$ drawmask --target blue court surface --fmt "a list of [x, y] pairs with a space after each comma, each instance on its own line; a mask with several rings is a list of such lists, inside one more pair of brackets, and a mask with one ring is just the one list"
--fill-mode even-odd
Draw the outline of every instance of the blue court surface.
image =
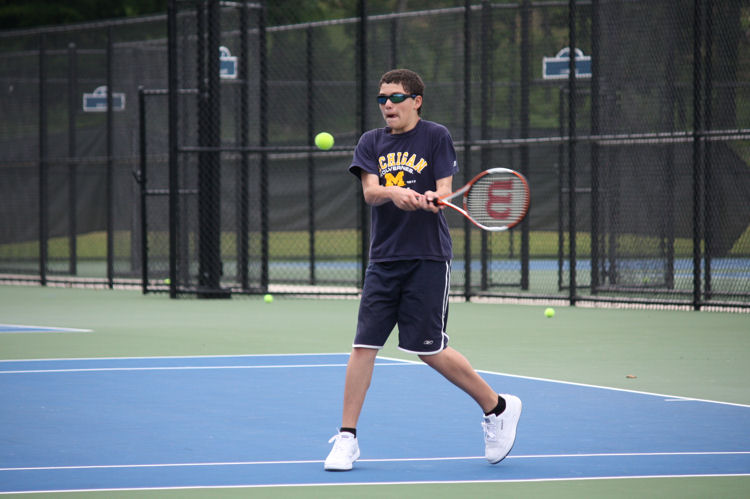
[[506, 460], [494, 466], [484, 461], [480, 411], [467, 396], [423, 364], [379, 357], [359, 427], [362, 456], [352, 472], [332, 473], [323, 471], [323, 460], [330, 449], [328, 442], [339, 424], [344, 375], [348, 354], [320, 355], [283, 355], [80, 359], [0, 361], [0, 493], [12, 492], [338, 484], [472, 482], [578, 479], [618, 477], [750, 475], [750, 406], [682, 398], [482, 372], [496, 390], [519, 395], [524, 404], [516, 445]]

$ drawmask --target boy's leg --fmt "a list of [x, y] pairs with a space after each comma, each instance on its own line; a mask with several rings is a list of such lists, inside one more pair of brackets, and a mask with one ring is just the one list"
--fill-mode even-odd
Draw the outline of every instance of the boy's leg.
[[347, 367], [345, 382], [342, 421], [342, 430], [328, 442], [335, 443], [324, 464], [324, 469], [328, 471], [346, 471], [351, 470], [354, 462], [359, 458], [360, 454], [357, 438], [352, 432], [356, 432], [356, 425], [371, 381], [375, 359], [378, 353], [377, 349], [371, 348], [353, 347]]
[[354, 347], [350, 356], [347, 367], [343, 402], [342, 427], [352, 428], [356, 428], [358, 420], [372, 377], [374, 364], [379, 350], [372, 348], [366, 348]]
[[[503, 460], [513, 447], [516, 437], [516, 431], [522, 408], [522, 404], [519, 398], [513, 395], [505, 394], [498, 395], [478, 374], [471, 366], [466, 358], [454, 349], [448, 347], [437, 354], [419, 356], [423, 361], [439, 372], [447, 379], [470, 395], [481, 406], [486, 415], [482, 422], [485, 438], [485, 456], [490, 463], [494, 464]], [[501, 406], [499, 397], [502, 397], [503, 404]]]
[[421, 355], [420, 359], [437, 371], [447, 379], [472, 397], [480, 406], [486, 414], [498, 405], [498, 395], [473, 368], [468, 361], [461, 353], [450, 347], [446, 348], [435, 355]]
[[341, 430], [329, 441], [335, 443], [324, 464], [325, 470], [336, 471], [349, 471], [360, 455], [356, 433], [356, 428], [373, 373], [374, 363], [380, 348], [384, 345], [396, 322], [396, 314], [398, 309], [399, 283], [402, 274], [400, 262], [377, 264], [371, 262], [367, 270], [358, 316], [357, 329], [354, 340], [354, 345], [348, 362], [345, 380]]

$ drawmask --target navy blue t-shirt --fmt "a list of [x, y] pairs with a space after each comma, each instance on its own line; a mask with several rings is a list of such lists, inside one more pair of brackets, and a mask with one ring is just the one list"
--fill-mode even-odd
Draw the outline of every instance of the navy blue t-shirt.
[[[408, 188], [420, 193], [436, 189], [436, 180], [455, 175], [458, 170], [455, 150], [449, 131], [440, 124], [420, 119], [414, 129], [402, 134], [391, 134], [389, 128], [380, 128], [366, 132], [359, 140], [349, 171], [359, 177], [362, 171], [377, 175], [381, 185]], [[424, 210], [404, 211], [398, 208], [391, 201], [378, 206], [372, 206], [370, 258], [373, 262], [416, 259], [447, 261], [452, 259], [452, 245], [447, 223], [442, 211], [436, 214]]]

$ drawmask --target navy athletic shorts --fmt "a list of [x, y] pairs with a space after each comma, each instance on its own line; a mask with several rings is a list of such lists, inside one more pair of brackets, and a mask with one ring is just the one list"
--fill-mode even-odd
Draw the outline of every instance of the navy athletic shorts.
[[357, 329], [353, 347], [382, 349], [394, 326], [398, 325], [399, 335], [399, 349], [421, 355], [437, 354], [447, 347], [449, 337], [445, 333], [448, 315], [448, 300], [450, 284], [450, 261], [407, 260], [390, 262], [370, 263], [367, 269], [363, 291], [359, 309]]

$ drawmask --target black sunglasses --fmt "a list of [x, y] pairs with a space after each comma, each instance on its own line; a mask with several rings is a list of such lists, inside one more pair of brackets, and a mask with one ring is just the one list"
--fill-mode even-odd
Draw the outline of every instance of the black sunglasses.
[[392, 103], [396, 104], [404, 101], [408, 98], [414, 98], [420, 94], [411, 94], [396, 93], [389, 95], [377, 95], [377, 102], [382, 105], [386, 104], [387, 100], [390, 99]]

